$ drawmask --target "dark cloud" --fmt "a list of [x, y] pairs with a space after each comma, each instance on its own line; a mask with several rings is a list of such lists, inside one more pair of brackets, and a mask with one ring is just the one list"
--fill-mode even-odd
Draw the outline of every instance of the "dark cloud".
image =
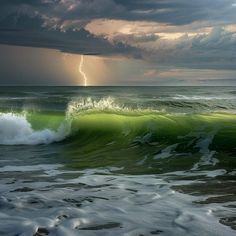
[[97, 36], [93, 35], [84, 29], [82, 28], [79, 30], [69, 30], [65, 32], [61, 31], [57, 29], [49, 29], [42, 27], [44, 22], [42, 18], [38, 16], [34, 16], [22, 15], [18, 16], [17, 19], [10, 15], [4, 21], [0, 22], [0, 44], [37, 47], [55, 49], [70, 53], [98, 55], [127, 54], [130, 54], [132, 50], [134, 52], [132, 53], [137, 55], [136, 49], [132, 47], [119, 42], [115, 44], [111, 44], [106, 40]]
[[37, 47], [55, 49], [59, 50], [63, 52], [83, 54], [98, 55], [129, 54], [133, 50], [137, 50], [130, 47], [132, 46], [127, 46], [121, 43], [118, 43], [114, 45], [111, 44], [104, 39], [95, 37], [85, 30], [81, 29], [83, 30], [77, 31], [69, 31], [65, 33], [57, 31], [40, 31], [4, 30], [0, 30], [0, 44]]
[[0, 6], [1, 4], [1, 6], [6, 5], [15, 5], [24, 4], [35, 5], [39, 5], [43, 4], [44, 1], [40, 0], [1, 0]]
[[200, 0], [196, 1], [182, 0], [98, 0], [82, 0], [78, 1], [66, 1], [62, 2], [55, 8], [63, 19], [71, 19], [79, 17], [87, 19], [95, 19], [99, 18], [114, 19], [137, 20], [154, 21], [167, 23], [175, 25], [188, 24], [195, 21], [210, 20], [219, 20], [231, 22], [236, 20], [235, 9], [231, 6], [236, 2], [233, 0]]
[[232, 5], [235, 4], [235, 0], [200, 0], [196, 1], [182, 0], [33, 0], [2, 0], [0, 3], [0, 13], [5, 16], [14, 13], [19, 14], [19, 12], [28, 12], [28, 14], [38, 14], [42, 16], [46, 16], [48, 18], [56, 18], [61, 21], [78, 19], [83, 20], [89, 20], [101, 18], [108, 19], [139, 20], [162, 22], [175, 25], [188, 24], [195, 21], [212, 20], [217, 20], [231, 22], [235, 22], [236, 18], [235, 9]]
[[224, 21], [235, 21], [235, 9], [231, 6], [236, 2], [232, 0], [200, 0], [196, 1], [182, 0], [127, 0], [129, 1], [121, 0], [113, 0], [127, 10], [125, 15], [123, 12], [123, 18], [129, 19], [136, 20], [140, 20], [155, 21], [167, 23], [175, 25], [187, 24], [191, 23], [195, 21], [210, 20], [214, 20], [216, 19]]
[[[45, 3], [50, 4], [50, 10], [46, 9], [42, 10], [42, 14], [46, 14], [52, 17], [58, 17], [63, 20], [67, 19], [75, 19], [79, 18], [88, 20], [100, 18], [109, 19], [114, 19], [137, 20], [154, 21], [167, 23], [175, 25], [189, 24], [195, 21], [210, 20], [220, 20], [230, 22], [235, 21], [236, 18], [235, 13], [235, 9], [231, 6], [236, 2], [233, 0], [200, 0], [196, 1], [182, 0], [98, 0], [66, 0], [62, 1], [41, 1], [42, 8]], [[26, 1], [30, 6], [30, 1]]]
[[34, 10], [39, 12], [41, 14], [50, 17], [56, 17], [62, 20], [75, 19], [86, 19], [88, 20], [101, 18], [112, 19], [141, 20], [163, 22], [176, 25], [183, 24], [187, 24], [196, 21], [209, 20], [236, 21], [235, 9], [231, 6], [236, 2], [233, 0], [200, 0], [196, 1], [182, 0], [62, 0], [16, 0], [4, 0], [0, 2], [1, 8], [6, 7], [13, 7], [19, 11], [20, 9], [28, 6], [30, 11]]

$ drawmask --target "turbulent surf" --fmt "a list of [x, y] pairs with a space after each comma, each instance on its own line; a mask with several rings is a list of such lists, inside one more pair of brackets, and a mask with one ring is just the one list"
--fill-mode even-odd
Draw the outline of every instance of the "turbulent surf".
[[[0, 162], [1, 207], [0, 222], [0, 235], [7, 235], [86, 235], [110, 235], [115, 233], [119, 235], [151, 235], [155, 234], [166, 235], [214, 235], [218, 232], [227, 235], [234, 235], [236, 227], [235, 215], [236, 133], [236, 93], [234, 88], [224, 87], [213, 88], [159, 87], [146, 88], [132, 87], [98, 87], [84, 88], [68, 87], [42, 88], [26, 87], [16, 88], [12, 87], [0, 92], [0, 147], [2, 155]], [[136, 215], [143, 216], [143, 221]]]

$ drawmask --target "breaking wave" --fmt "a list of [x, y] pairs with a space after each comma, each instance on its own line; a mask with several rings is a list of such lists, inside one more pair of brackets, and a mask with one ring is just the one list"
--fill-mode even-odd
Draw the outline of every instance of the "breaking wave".
[[236, 125], [235, 121], [236, 115], [227, 113], [183, 114], [168, 113], [150, 109], [134, 109], [118, 103], [112, 97], [108, 97], [97, 100], [90, 98], [80, 98], [69, 102], [68, 107], [65, 113], [42, 112], [14, 113], [0, 113], [0, 145], [30, 145], [49, 144], [67, 139], [77, 143], [83, 141], [83, 146], [93, 142], [94, 144], [103, 142], [107, 143], [114, 142], [129, 145], [135, 143], [144, 144], [148, 144], [158, 143], [167, 145], [182, 146], [186, 149], [190, 146], [194, 149], [199, 149], [201, 153], [207, 155], [207, 150], [201, 147], [201, 145], [215, 146], [218, 148], [235, 149]]
[[68, 123], [62, 123], [56, 131], [47, 128], [40, 130], [34, 130], [25, 115], [10, 113], [6, 113], [4, 114], [0, 114], [0, 145], [32, 145], [45, 144], [49, 144], [53, 142], [57, 142], [62, 140], [68, 135], [69, 131], [68, 127]]

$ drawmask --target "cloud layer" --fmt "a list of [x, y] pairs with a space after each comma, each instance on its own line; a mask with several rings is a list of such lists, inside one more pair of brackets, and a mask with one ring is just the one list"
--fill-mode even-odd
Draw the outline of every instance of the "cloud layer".
[[121, 55], [145, 60], [158, 66], [192, 68], [197, 69], [236, 69], [236, 57], [234, 53], [236, 49], [236, 0], [200, 0], [196, 1], [182, 0], [1, 0], [0, 5], [0, 44], [6, 44], [57, 49], [65, 52], [96, 55]]

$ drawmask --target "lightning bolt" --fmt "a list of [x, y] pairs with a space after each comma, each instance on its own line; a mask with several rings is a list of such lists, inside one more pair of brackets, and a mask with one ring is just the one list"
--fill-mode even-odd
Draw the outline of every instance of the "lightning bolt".
[[87, 77], [82, 68], [84, 63], [84, 57], [82, 54], [81, 57], [79, 67], [79, 71], [83, 78], [84, 82], [84, 86], [87, 86], [87, 79], [88, 81]]

